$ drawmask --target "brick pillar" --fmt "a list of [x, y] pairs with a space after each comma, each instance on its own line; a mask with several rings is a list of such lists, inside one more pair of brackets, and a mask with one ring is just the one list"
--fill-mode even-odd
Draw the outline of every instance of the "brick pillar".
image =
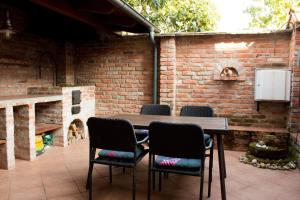
[[292, 70], [292, 78], [291, 97], [290, 110], [288, 118], [288, 126], [290, 130], [291, 134], [290, 133], [291, 144], [298, 149], [298, 157], [297, 161], [299, 170], [300, 168], [300, 139], [298, 135], [299, 135], [300, 131], [300, 66], [297, 62], [298, 57], [299, 57], [298, 53], [300, 49], [300, 29], [299, 29], [295, 31], [294, 31], [291, 38], [290, 47], [290, 54], [289, 61], [290, 67]]
[[160, 104], [167, 104], [171, 106], [172, 112], [174, 114], [175, 114], [176, 106], [176, 42], [175, 37], [167, 37], [161, 39], [160, 50]]
[[6, 144], [2, 145], [0, 145], [0, 169], [11, 169], [15, 168], [15, 164], [14, 143], [14, 126], [13, 111], [12, 107], [9, 107], [5, 108], [1, 108], [0, 111], [0, 138], [6, 140]]
[[30, 105], [20, 106], [14, 107], [14, 132], [15, 150], [15, 154], [16, 158], [18, 158], [26, 160], [33, 160], [36, 158], [35, 141], [35, 111], [34, 106], [35, 105], [31, 104]]
[[290, 45], [290, 67], [292, 70], [292, 78], [291, 99], [291, 106], [289, 118], [289, 125], [291, 132], [300, 132], [300, 80], [300, 67], [297, 61], [298, 56], [297, 53], [300, 49], [300, 30], [298, 30], [293, 32]]

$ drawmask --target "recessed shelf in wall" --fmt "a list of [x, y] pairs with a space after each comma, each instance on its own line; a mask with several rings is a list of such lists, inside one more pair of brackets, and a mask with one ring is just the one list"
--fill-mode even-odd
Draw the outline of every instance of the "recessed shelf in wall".
[[61, 124], [56, 124], [40, 123], [36, 123], [36, 129], [35, 134], [38, 135], [42, 134], [49, 131], [55, 130], [63, 127], [62, 126]]
[[225, 76], [223, 77], [219, 76], [215, 76], [214, 79], [216, 81], [244, 81], [246, 80], [237, 76], [230, 76], [232, 77]]

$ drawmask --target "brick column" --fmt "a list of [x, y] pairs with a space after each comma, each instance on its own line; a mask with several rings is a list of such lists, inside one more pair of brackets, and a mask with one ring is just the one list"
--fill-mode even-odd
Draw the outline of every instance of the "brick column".
[[291, 134], [290, 133], [291, 144], [298, 149], [298, 157], [297, 161], [299, 170], [300, 168], [300, 140], [299, 136], [300, 130], [300, 67], [298, 62], [297, 64], [297, 60], [300, 55], [297, 55], [300, 49], [300, 29], [299, 29], [295, 31], [294, 31], [291, 38], [290, 47], [290, 54], [289, 61], [290, 67], [292, 70], [292, 78], [291, 97], [290, 110], [288, 118], [288, 126], [290, 130]]
[[291, 39], [290, 48], [290, 66], [292, 70], [292, 78], [291, 99], [291, 106], [289, 118], [289, 125], [291, 132], [300, 132], [300, 93], [300, 66], [298, 66], [297, 59], [299, 55], [297, 55], [297, 53], [300, 49], [300, 30], [296, 30], [298, 31], [294, 31]]
[[176, 42], [175, 37], [167, 37], [161, 39], [160, 48], [160, 100], [160, 104], [167, 104], [171, 106], [172, 112], [174, 114], [175, 114], [176, 106]]
[[18, 158], [26, 160], [33, 160], [36, 158], [35, 141], [35, 111], [33, 103], [28, 105], [14, 107], [14, 124], [15, 150], [15, 154], [16, 158]]
[[6, 144], [4, 145], [0, 145], [0, 169], [11, 169], [15, 168], [15, 164], [14, 143], [14, 126], [13, 111], [12, 107], [8, 107], [6, 108], [1, 108], [0, 111], [0, 138], [2, 139], [6, 139]]

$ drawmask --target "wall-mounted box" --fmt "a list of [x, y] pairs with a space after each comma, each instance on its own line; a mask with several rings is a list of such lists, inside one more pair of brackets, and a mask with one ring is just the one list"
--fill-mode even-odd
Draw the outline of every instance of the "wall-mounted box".
[[255, 100], [258, 101], [283, 101], [287, 102], [290, 101], [290, 97], [291, 77], [291, 70], [285, 69], [256, 69], [255, 74]]

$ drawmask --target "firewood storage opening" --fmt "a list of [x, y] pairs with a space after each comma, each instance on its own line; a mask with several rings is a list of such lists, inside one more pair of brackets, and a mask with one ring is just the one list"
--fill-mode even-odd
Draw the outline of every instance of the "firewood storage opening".
[[68, 132], [68, 143], [69, 145], [77, 141], [85, 138], [84, 126], [83, 122], [79, 119], [76, 119], [72, 121], [69, 127]]

